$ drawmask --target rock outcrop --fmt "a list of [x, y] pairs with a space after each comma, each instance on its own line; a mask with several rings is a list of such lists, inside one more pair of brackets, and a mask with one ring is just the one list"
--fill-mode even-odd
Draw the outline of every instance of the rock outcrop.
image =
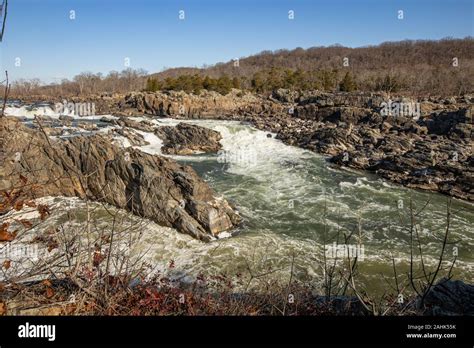
[[118, 120], [114, 120], [110, 123], [123, 127], [131, 128], [146, 132], [150, 132], [150, 133], [154, 132], [156, 126], [150, 122], [146, 121], [139, 122], [132, 119], [132, 118], [125, 117], [121, 116]]
[[144, 139], [143, 135], [140, 134], [128, 128], [124, 127], [121, 128], [113, 129], [109, 132], [114, 133], [124, 137], [127, 138], [132, 146], [142, 146], [150, 144]]
[[123, 101], [119, 106], [123, 110], [135, 110], [140, 113], [165, 117], [188, 118], [224, 118], [239, 119], [243, 115], [273, 115], [271, 114], [286, 112], [286, 106], [263, 97], [249, 93], [244, 93], [234, 90], [227, 95], [222, 95], [216, 92], [204, 91], [199, 95], [190, 94], [175, 91], [147, 93], [146, 92], [132, 93], [126, 96]]
[[467, 316], [474, 316], [474, 285], [465, 283], [459, 280], [454, 281], [452, 280], [442, 279], [430, 289], [423, 301], [423, 311], [424, 315], [437, 316]]
[[173, 227], [203, 241], [208, 241], [239, 224], [241, 218], [224, 199], [216, 196], [215, 192], [201, 179], [191, 167], [180, 165], [171, 159], [147, 154], [131, 148], [122, 150], [111, 143], [110, 139], [102, 135], [78, 136], [63, 140], [53, 141], [37, 130], [27, 128], [17, 120], [2, 118], [0, 122], [0, 137], [2, 144], [0, 189], [8, 194], [1, 199], [8, 199], [13, 206], [17, 200], [47, 196], [73, 196], [108, 203], [128, 210], [135, 214], [152, 220], [162, 225]]
[[154, 133], [162, 142], [161, 152], [165, 154], [180, 155], [187, 155], [201, 153], [217, 153], [222, 147], [220, 141], [222, 138], [219, 132], [201, 126], [184, 123], [180, 123], [175, 126], [158, 126], [147, 120], [136, 121], [131, 118], [122, 117], [109, 123], [120, 126], [111, 130], [111, 134], [117, 134], [127, 138], [132, 146], [140, 146], [149, 144], [141, 133], [136, 131]]
[[221, 137], [220, 133], [203, 127], [184, 123], [180, 123], [176, 126], [163, 126], [156, 129], [155, 134], [163, 141], [162, 152], [168, 154], [172, 154], [187, 155], [197, 153], [215, 153], [221, 149], [222, 147], [220, 143]]
[[[257, 128], [277, 133], [277, 138], [288, 144], [305, 148], [330, 156], [329, 161], [338, 165], [374, 172], [386, 179], [408, 187], [436, 191], [462, 199], [474, 201], [474, 159], [472, 149], [472, 99], [467, 96], [447, 105], [442, 99], [426, 101], [429, 107], [420, 102], [421, 113], [415, 117], [383, 115], [377, 106], [381, 96], [373, 95], [361, 96], [341, 93], [330, 99], [327, 92], [303, 99], [296, 105], [292, 116], [284, 115], [276, 115], [272, 117], [254, 117], [251, 121]], [[402, 99], [408, 104], [414, 101]], [[351, 102], [356, 106], [350, 107]]]

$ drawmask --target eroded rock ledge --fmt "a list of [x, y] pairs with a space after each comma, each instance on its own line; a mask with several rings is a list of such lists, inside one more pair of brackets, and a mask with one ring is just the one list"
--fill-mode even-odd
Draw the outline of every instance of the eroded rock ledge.
[[60, 141], [53, 141], [37, 130], [27, 128], [17, 120], [6, 118], [0, 118], [0, 136], [2, 148], [0, 180], [2, 191], [7, 192], [13, 200], [46, 196], [75, 196], [108, 203], [127, 210], [165, 226], [173, 227], [200, 240], [209, 241], [223, 232], [232, 229], [242, 220], [225, 199], [217, 197], [215, 193], [196, 173], [191, 167], [180, 165], [174, 161], [160, 156], [146, 154], [131, 148], [123, 150], [112, 144], [107, 137], [99, 135], [83, 137], [79, 136]]

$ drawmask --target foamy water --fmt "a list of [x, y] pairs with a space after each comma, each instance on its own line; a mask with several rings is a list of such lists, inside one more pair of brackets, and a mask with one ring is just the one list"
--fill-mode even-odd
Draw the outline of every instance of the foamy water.
[[10, 116], [31, 120], [38, 116], [44, 116], [48, 117], [52, 119], [59, 119], [60, 116], [67, 116], [73, 119], [92, 120], [99, 120], [102, 118], [114, 119], [118, 119], [118, 117], [111, 115], [77, 115], [74, 110], [70, 110], [66, 109], [61, 112], [56, 112], [54, 105], [35, 106], [31, 105], [27, 106], [23, 105], [21, 106], [7, 106], [5, 109], [5, 115]]
[[[235, 204], [245, 219], [245, 225], [230, 240], [220, 241], [220, 257], [204, 258], [201, 254], [207, 246], [199, 247], [199, 253], [190, 258], [188, 254], [185, 269], [239, 272], [245, 263], [240, 257], [253, 249], [253, 255], [258, 255], [277, 268], [283, 267], [295, 253], [300, 272], [303, 277], [316, 277], [320, 272], [321, 251], [323, 243], [330, 244], [338, 234], [340, 239], [355, 230], [365, 248], [364, 262], [369, 277], [380, 278], [379, 272], [389, 270], [392, 255], [402, 263], [409, 259], [409, 209], [411, 198], [415, 213], [430, 201], [416, 221], [418, 230], [423, 242], [426, 263], [435, 263], [440, 249], [440, 240], [446, 224], [446, 197], [438, 194], [407, 189], [390, 183], [371, 175], [329, 167], [323, 156], [295, 147], [285, 145], [271, 134], [231, 121], [158, 119], [156, 123], [162, 125], [175, 125], [180, 122], [192, 123], [218, 131], [222, 136], [223, 151], [218, 155], [169, 156], [181, 162], [192, 165], [205, 180], [220, 193]], [[455, 246], [459, 254], [456, 269], [469, 280], [473, 279], [474, 259], [473, 205], [462, 201], [453, 200], [450, 238], [454, 243], [447, 252], [446, 259], [452, 259]], [[161, 144], [155, 141], [156, 147], [151, 144], [144, 147], [148, 153], [160, 153]], [[222, 265], [222, 258], [230, 259]]]

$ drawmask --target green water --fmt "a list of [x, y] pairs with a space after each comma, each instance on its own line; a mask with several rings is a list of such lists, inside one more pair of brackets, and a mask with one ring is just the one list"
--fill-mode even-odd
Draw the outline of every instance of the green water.
[[[319, 275], [323, 245], [335, 243], [344, 244], [344, 235], [354, 234], [347, 244], [363, 246], [363, 254], [359, 261], [361, 276], [366, 279], [368, 288], [379, 288], [381, 274], [391, 276], [393, 256], [400, 271], [405, 270], [410, 253], [410, 217], [413, 213], [425, 261], [429, 265], [434, 265], [440, 254], [443, 236], [446, 230], [448, 197], [439, 194], [403, 188], [366, 173], [331, 168], [323, 156], [297, 148], [285, 145], [261, 132], [246, 126], [216, 121], [193, 122], [222, 132], [225, 152], [232, 154], [223, 160], [213, 156], [190, 156], [179, 160], [192, 166], [215, 190], [233, 203], [244, 218], [244, 224], [230, 240], [220, 241], [224, 247], [229, 244], [257, 250], [256, 254], [266, 257], [274, 267], [283, 266], [295, 254], [299, 276], [305, 280]], [[452, 199], [448, 245], [444, 255], [445, 260], [457, 259], [454, 268], [455, 275], [473, 283], [474, 247], [474, 209], [472, 204]], [[232, 262], [232, 266], [237, 269], [239, 264]], [[414, 244], [416, 255], [418, 244]]]
[[[410, 253], [410, 204], [414, 215], [425, 264], [432, 270], [438, 259], [446, 226], [447, 196], [400, 187], [370, 175], [330, 167], [323, 156], [299, 148], [288, 146], [264, 132], [256, 130], [249, 126], [227, 121], [185, 121], [218, 130], [222, 136], [223, 152], [218, 155], [171, 156], [179, 161], [192, 166], [216, 192], [216, 196], [223, 196], [235, 206], [243, 218], [243, 224], [228, 238], [219, 239], [209, 243], [203, 243], [169, 228], [159, 226], [149, 221], [135, 223], [140, 218], [129, 216], [119, 224], [124, 236], [137, 235], [131, 248], [123, 245], [124, 252], [139, 255], [151, 266], [150, 271], [170, 272], [176, 279], [191, 280], [200, 273], [211, 275], [225, 274], [230, 276], [268, 273], [272, 280], [287, 283], [293, 263], [294, 279], [316, 286], [318, 292], [323, 279], [324, 259], [344, 267], [344, 254], [334, 254], [334, 245], [345, 245], [344, 237], [352, 233], [347, 248], [358, 248], [359, 280], [368, 291], [381, 293], [388, 288], [386, 279], [393, 280], [392, 257], [400, 276], [407, 272]], [[452, 199], [448, 246], [443, 257], [446, 261], [457, 259], [453, 269], [454, 277], [474, 283], [474, 206], [469, 203]], [[52, 215], [44, 224], [65, 224], [64, 230], [71, 231], [78, 237], [84, 232], [85, 205], [76, 199], [54, 198], [51, 204]], [[98, 204], [92, 203], [93, 231], [105, 231], [113, 225], [110, 215]], [[160, 154], [160, 141], [151, 134], [146, 135], [150, 145], [141, 148], [147, 152]], [[174, 125], [178, 120], [160, 119], [154, 123]], [[175, 266], [171, 271], [168, 266], [172, 260]], [[418, 245], [415, 240], [415, 257], [418, 253]], [[73, 212], [69, 217], [65, 215], [67, 211]], [[420, 262], [415, 258], [416, 268]], [[252, 286], [260, 286], [257, 281]]]

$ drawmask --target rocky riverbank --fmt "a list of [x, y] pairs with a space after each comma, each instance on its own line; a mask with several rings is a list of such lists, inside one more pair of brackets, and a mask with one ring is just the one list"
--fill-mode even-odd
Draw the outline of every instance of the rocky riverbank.
[[[190, 169], [162, 156], [153, 156], [133, 148], [153, 143], [153, 153], [188, 154], [218, 151], [221, 147], [219, 133], [203, 127], [168, 119], [160, 122], [153, 118], [124, 116], [118, 109], [109, 113], [121, 116], [90, 119], [56, 115], [42, 117], [42, 126], [31, 120], [22, 124], [14, 119], [7, 118], [1, 121], [4, 126], [0, 135], [3, 140], [1, 148], [6, 156], [2, 159], [2, 189], [7, 194], [0, 203], [14, 209], [30, 198], [48, 195], [73, 196], [109, 203], [155, 221], [162, 225], [171, 226], [200, 240], [210, 240], [238, 224], [239, 216], [218, 203], [223, 200], [207, 193], [209, 188]], [[371, 170], [357, 165], [358, 161], [350, 163], [352, 151], [368, 148], [372, 151], [403, 153], [397, 146], [409, 146], [417, 135], [425, 142], [429, 134], [448, 132], [430, 140], [435, 144], [453, 144], [456, 138], [461, 145], [470, 144], [459, 129], [465, 126], [455, 116], [451, 126], [444, 127], [437, 121], [444, 120], [447, 112], [459, 112], [457, 104], [442, 103], [443, 111], [433, 121], [419, 117], [381, 115], [381, 110], [374, 109], [363, 96], [351, 96], [346, 105], [334, 95], [322, 95], [305, 104], [296, 96], [291, 97], [282, 91], [267, 98], [269, 102], [289, 109], [281, 111], [270, 109], [258, 115], [229, 109], [220, 118], [250, 122], [258, 128], [273, 132], [286, 143], [327, 154], [335, 164]], [[454, 315], [472, 313], [472, 308], [461, 307], [456, 299], [472, 295], [472, 286], [457, 282], [436, 285], [424, 301], [425, 306], [414, 307], [410, 314]], [[329, 303], [324, 302], [325, 297], [310, 298], [320, 308], [327, 308], [331, 314], [354, 314], [369, 315], [356, 298], [331, 298]], [[307, 152], [285, 146], [261, 133], [248, 129], [249, 133], [257, 133], [265, 142], [250, 142], [254, 146], [271, 147], [270, 156], [281, 157], [269, 143], [292, 151]], [[64, 131], [73, 131], [79, 134], [83, 131], [98, 131], [85, 137], [70, 137]], [[276, 259], [285, 259], [283, 249], [291, 249], [279, 239], [274, 245], [281, 245]], [[224, 149], [228, 149], [229, 137], [224, 127], [215, 127], [222, 133]], [[124, 149], [112, 144], [117, 137], [131, 142]], [[226, 255], [216, 258], [220, 264], [222, 259], [235, 261]], [[379, 140], [391, 140], [383, 147], [378, 146]], [[170, 116], [177, 119], [189, 117], [178, 114]], [[206, 270], [213, 267], [212, 262], [205, 262]], [[153, 136], [160, 137], [161, 143], [153, 142]], [[125, 112], [135, 115], [142, 113], [136, 110]], [[418, 165], [417, 158], [413, 158], [413, 169]], [[183, 245], [179, 245], [179, 255], [183, 253]], [[235, 242], [235, 238], [218, 243]], [[299, 218], [302, 206], [297, 205]], [[201, 123], [207, 127], [213, 121]], [[425, 127], [420, 124], [420, 120], [426, 122]], [[231, 140], [238, 142], [238, 135]], [[20, 189], [12, 191], [12, 185]], [[166, 250], [171, 245], [166, 241]], [[376, 140], [369, 144], [371, 137]], [[165, 235], [158, 233], [160, 239]], [[402, 139], [408, 139], [408, 145]], [[195, 260], [188, 262], [195, 265]]]
[[276, 133], [277, 138], [290, 145], [298, 146], [330, 156], [329, 161], [338, 165], [373, 172], [390, 181], [412, 188], [435, 191], [465, 200], [474, 201], [474, 159], [472, 150], [474, 95], [447, 98], [435, 97], [413, 99], [385, 94], [349, 93], [294, 92], [286, 90], [278, 90], [268, 97], [235, 91], [226, 96], [211, 92], [205, 92], [199, 96], [180, 92], [158, 93], [136, 93], [125, 96], [119, 101], [108, 104], [103, 111], [122, 114], [144, 114], [180, 118], [210, 118], [231, 119], [250, 122], [260, 129]]
[[[126, 95], [107, 95], [75, 99], [70, 102], [94, 102], [97, 114], [111, 114], [120, 116], [141, 115], [190, 119], [214, 118], [249, 122], [259, 129], [275, 133], [277, 138], [290, 145], [298, 146], [329, 156], [328, 160], [337, 165], [373, 172], [390, 181], [412, 188], [434, 191], [465, 200], [474, 201], [474, 159], [472, 151], [473, 111], [474, 95], [447, 98], [431, 97], [414, 99], [380, 93], [325, 93], [316, 91], [298, 92], [286, 90], [279, 90], [268, 96], [234, 90], [227, 95], [204, 91], [199, 96], [182, 92], [157, 92], [153, 93], [139, 92]], [[160, 133], [169, 143], [165, 147], [169, 153], [186, 153], [170, 144], [180, 139], [164, 129]], [[204, 143], [204, 151], [217, 151], [218, 147]], [[189, 151], [200, 151], [199, 146], [194, 144]]]
[[98, 134], [85, 137], [73, 137], [62, 140], [52, 140], [39, 129], [28, 128], [16, 119], [2, 118], [0, 122], [0, 134], [2, 153], [0, 179], [2, 194], [1, 208], [5, 211], [28, 199], [46, 196], [74, 196], [84, 199], [108, 203], [154, 221], [161, 225], [173, 227], [198, 239], [208, 241], [218, 236], [222, 232], [230, 230], [240, 223], [240, 217], [226, 200], [218, 196], [196, 173], [191, 167], [180, 165], [173, 160], [160, 156], [147, 154], [132, 148], [122, 149], [112, 143], [110, 137]]

